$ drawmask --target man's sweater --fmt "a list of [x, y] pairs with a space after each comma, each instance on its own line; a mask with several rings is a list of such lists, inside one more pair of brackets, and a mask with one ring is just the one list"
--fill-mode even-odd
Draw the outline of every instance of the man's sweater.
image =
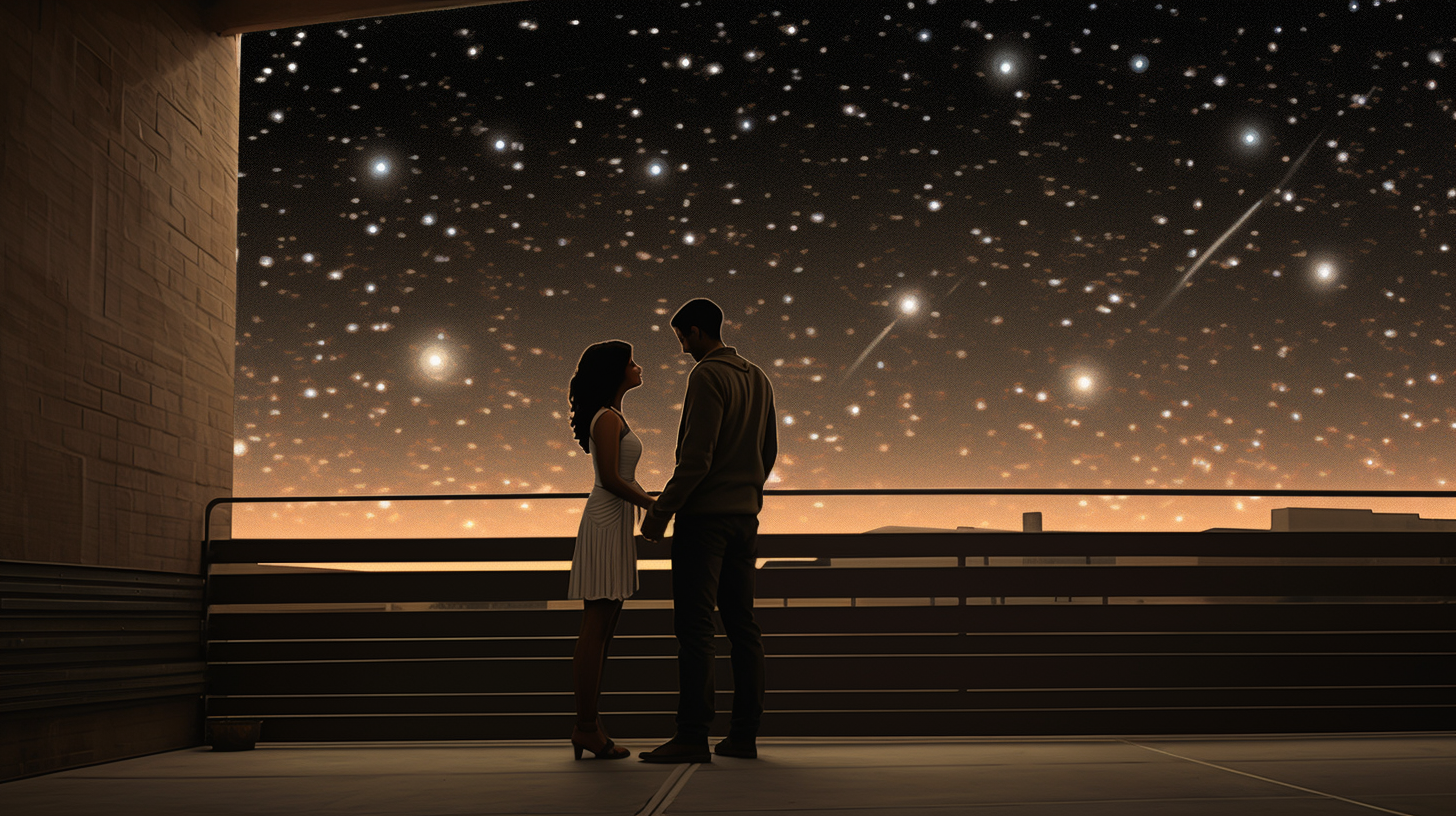
[[708, 354], [690, 371], [678, 434], [675, 471], [648, 514], [665, 522], [671, 515], [734, 514], [756, 515], [762, 508], [763, 486], [777, 456], [776, 417], [771, 384], [762, 370], [736, 354], [734, 347], [722, 347]]

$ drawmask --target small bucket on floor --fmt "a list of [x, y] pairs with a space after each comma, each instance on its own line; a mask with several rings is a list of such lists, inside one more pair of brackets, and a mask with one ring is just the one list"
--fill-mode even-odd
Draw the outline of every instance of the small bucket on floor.
[[228, 718], [209, 720], [207, 724], [207, 742], [214, 751], [235, 751], [252, 750], [260, 738], [262, 720], [258, 719]]

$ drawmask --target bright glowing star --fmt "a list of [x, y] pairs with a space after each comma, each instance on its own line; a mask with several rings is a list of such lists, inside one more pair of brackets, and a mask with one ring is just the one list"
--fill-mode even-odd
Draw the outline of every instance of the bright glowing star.
[[697, 242], [697, 237], [692, 231], [684, 234], [682, 240], [684, 244], [693, 245]]
[[421, 219], [421, 224], [428, 226], [432, 225], [436, 223], [436, 216], [432, 213], [426, 213]]
[[346, 325], [346, 331], [353, 333], [357, 332], [360, 329], [359, 324], [355, 323], [350, 323]]
[[716, 75], [721, 74], [723, 70], [723, 66], [719, 63], [714, 62], [706, 66], [704, 70], [707, 75]]
[[1139, 54], [1134, 56], [1129, 60], [1129, 65], [1132, 70], [1137, 73], [1143, 73], [1149, 68], [1149, 61], [1146, 56]]
[[1439, 50], [1431, 50], [1427, 56], [1429, 62], [1433, 64], [1441, 64], [1444, 59], [1444, 53]]
[[1321, 282], [1329, 282], [1334, 279], [1336, 272], [1334, 265], [1328, 262], [1322, 262], [1316, 265], [1315, 272], [1317, 279]]
[[1213, 80], [1213, 82], [1216, 86], [1221, 87], [1225, 86], [1227, 83], [1227, 78], [1223, 75], [1216, 75]]
[[1014, 69], [1014, 63], [1008, 59], [1004, 59], [999, 62], [997, 67], [1000, 74], [1004, 76], [1010, 74]]
[[270, 256], [261, 256], [259, 259], [260, 266], [267, 267], [271, 267], [274, 262], [273, 258]]
[[939, 211], [942, 207], [942, 203], [938, 200], [931, 200], [927, 202], [927, 207], [930, 211], [934, 212]]
[[445, 230], [445, 234], [450, 237], [454, 237], [458, 231], [455, 227], [449, 227]]
[[911, 315], [917, 312], [920, 305], [918, 299], [914, 296], [906, 296], [901, 301], [899, 306], [902, 313], [906, 315]]
[[859, 416], [861, 410], [858, 405], [850, 405], [847, 410], [851, 416]]
[[388, 161], [380, 159], [382, 160], [376, 160], [372, 165], [372, 171], [377, 175], [386, 175], [390, 170], [390, 165]]
[[929, 42], [932, 36], [932, 32], [928, 29], [921, 29], [916, 36], [917, 40], [921, 42]]
[[685, 55], [679, 57], [677, 63], [678, 67], [685, 70], [691, 68], [692, 64], [691, 56]]
[[340, 270], [335, 270], [328, 273], [328, 278], [331, 280], [341, 280], [345, 274]]
[[1256, 130], [1249, 128], [1244, 131], [1240, 137], [1241, 141], [1244, 145], [1249, 147], [1256, 146], [1260, 140], [1260, 136]]
[[763, 57], [763, 52], [754, 49], [750, 49], [743, 54], [744, 61], [753, 62]]
[[648, 174], [654, 177], [661, 177], [667, 170], [667, 165], [660, 161], [653, 161], [648, 166]]
[[386, 390], [386, 384], [382, 382], [376, 384], [375, 391], [382, 392]]
[[746, 132], [751, 131], [753, 127], [753, 120], [745, 118], [739, 121], [739, 130]]
[[816, 212], [810, 215], [810, 220], [814, 223], [822, 223], [825, 219], [824, 213], [820, 212]]
[[433, 368], [439, 368], [444, 365], [444, 361], [441, 355], [437, 354], [431, 354], [428, 359], [428, 364]]
[[284, 112], [280, 110], [276, 110], [269, 113], [269, 118], [276, 123], [281, 123], [284, 119]]
[[247, 454], [248, 450], [248, 446], [246, 442], [241, 440], [236, 440], [234, 444], [233, 451], [235, 456], [242, 456]]
[[1045, 391], [1040, 391], [1034, 396], [1038, 402], [1045, 402], [1049, 398], [1049, 394]]
[[1080, 375], [1074, 380], [1075, 387], [1080, 391], [1088, 391], [1092, 389], [1095, 383], [1092, 377], [1088, 375]]
[[318, 393], [316, 389], [312, 388], [308, 388], [303, 391], [303, 396], [311, 399], [317, 397]]
[[312, 253], [304, 253], [302, 256], [302, 261], [305, 263], [310, 263], [314, 262], [316, 256]]
[[378, 234], [380, 230], [379, 226], [375, 224], [371, 224], [366, 227], [366, 232], [371, 235]]
[[783, 421], [785, 425], [794, 425], [794, 419], [791, 415], [789, 416], [785, 416]]
[[493, 145], [494, 149], [498, 151], [502, 151], [506, 149], [507, 144], [506, 140], [502, 139], [497, 139]]
[[376, 284], [372, 283], [367, 283], [364, 288], [367, 293], [374, 293], [377, 288]]

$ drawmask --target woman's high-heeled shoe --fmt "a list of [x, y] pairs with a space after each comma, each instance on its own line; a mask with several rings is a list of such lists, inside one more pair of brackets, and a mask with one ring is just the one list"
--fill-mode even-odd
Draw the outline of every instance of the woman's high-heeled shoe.
[[581, 738], [585, 735], [594, 735], [599, 733], [598, 726], [594, 725], [588, 730], [578, 726], [572, 731], [571, 740], [575, 759], [580, 761], [584, 750], [592, 753], [596, 759], [620, 759], [629, 757], [631, 753], [629, 749], [616, 747], [614, 742], [610, 739], [605, 739], [605, 744], [598, 748], [594, 747]]

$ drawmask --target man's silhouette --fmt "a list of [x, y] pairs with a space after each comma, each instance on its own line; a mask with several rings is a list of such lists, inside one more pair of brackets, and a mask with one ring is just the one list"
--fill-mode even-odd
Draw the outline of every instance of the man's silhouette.
[[640, 757], [647, 762], [709, 762], [708, 735], [715, 714], [713, 624], [711, 614], [716, 604], [732, 647], [733, 705], [729, 736], [714, 749], [723, 756], [754, 757], [764, 698], [764, 656], [760, 630], [753, 618], [756, 536], [764, 484], [777, 455], [776, 423], [772, 389], [764, 372], [721, 342], [722, 309], [708, 299], [695, 299], [682, 306], [670, 321], [684, 353], [690, 353], [698, 364], [690, 371], [679, 430], [674, 473], [642, 523], [642, 536], [651, 541], [661, 540], [670, 517], [677, 515], [671, 549], [675, 634], [679, 643], [679, 702], [674, 739]]

